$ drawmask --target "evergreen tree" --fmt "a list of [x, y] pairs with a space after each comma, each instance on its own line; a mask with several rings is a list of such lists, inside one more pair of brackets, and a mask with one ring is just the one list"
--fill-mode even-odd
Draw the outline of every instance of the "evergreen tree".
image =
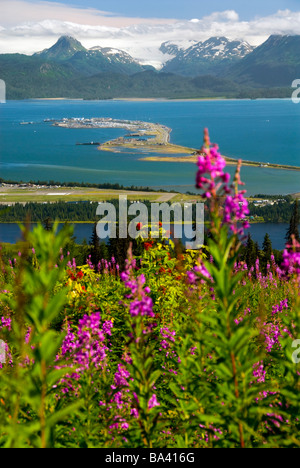
[[[64, 251], [64, 252], [66, 256], [69, 252], [70, 259], [71, 259], [76, 256], [77, 251], [76, 244], [76, 238], [74, 234], [70, 237], [70, 238], [69, 242], [66, 245]], [[64, 223], [64, 228], [65, 228], [70, 225], [67, 223], [68, 222]]]
[[76, 261], [77, 265], [84, 265], [86, 264], [86, 260], [88, 257], [90, 253], [90, 247], [87, 243], [86, 239], [83, 239], [83, 240], [80, 247], [78, 247], [78, 252], [76, 256]]
[[120, 266], [120, 270], [123, 271], [125, 268], [128, 251], [130, 244], [132, 244], [132, 249], [133, 255], [138, 257], [142, 255], [144, 251], [144, 244], [140, 240], [140, 238], [136, 239], [132, 239], [128, 237], [129, 238], [123, 239], [119, 238], [119, 229], [118, 228], [116, 232], [117, 236], [116, 238], [110, 238], [108, 245], [109, 252], [110, 258], [113, 257], [115, 258], [116, 262]]
[[272, 243], [269, 234], [267, 233], [264, 238], [262, 250], [259, 255], [260, 261], [261, 271], [265, 274], [267, 274], [268, 268], [267, 270], [267, 265], [271, 263], [271, 257], [273, 253]]
[[118, 263], [122, 272], [123, 271], [125, 267], [125, 260], [126, 260], [129, 247], [131, 241], [129, 238], [125, 239], [121, 239], [117, 237], [118, 238], [110, 238], [109, 243], [109, 249], [110, 257], [114, 257], [116, 261], [117, 265]]
[[294, 204], [293, 213], [290, 222], [289, 228], [287, 232], [286, 239], [288, 244], [292, 244], [292, 236], [294, 236], [297, 241], [300, 242], [299, 226], [300, 222], [300, 216], [298, 203], [298, 199], [297, 199]]
[[245, 251], [245, 260], [247, 264], [249, 271], [251, 267], [254, 266], [257, 258], [256, 246], [252, 238], [250, 233], [249, 232]]
[[268, 232], [265, 236], [263, 243], [263, 246], [264, 258], [266, 262], [270, 262], [271, 260], [271, 256], [273, 252], [272, 243], [269, 235]]
[[96, 270], [98, 264], [101, 259], [101, 248], [99, 238], [97, 232], [97, 224], [95, 221], [94, 225], [92, 235], [90, 242], [91, 248], [91, 260]]
[[52, 229], [52, 221], [50, 217], [48, 217], [43, 221], [44, 229], [47, 231], [51, 231]]
[[257, 242], [255, 242], [255, 261], [256, 261], [258, 257], [259, 259], [260, 253], [259, 243]]

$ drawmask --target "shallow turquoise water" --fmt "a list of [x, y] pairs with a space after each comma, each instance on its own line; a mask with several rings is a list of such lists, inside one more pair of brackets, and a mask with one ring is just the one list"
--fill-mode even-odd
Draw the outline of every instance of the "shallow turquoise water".
[[[194, 191], [196, 167], [191, 164], [150, 162], [138, 160], [147, 154], [106, 153], [98, 151], [96, 146], [76, 146], [76, 142], [105, 141], [127, 133], [122, 130], [110, 129], [64, 129], [51, 126], [51, 123], [45, 123], [43, 119], [57, 119], [75, 117], [101, 117], [158, 122], [172, 128], [171, 142], [192, 147], [201, 147], [204, 127], [209, 127], [212, 142], [218, 142], [222, 153], [232, 157], [264, 162], [300, 165], [300, 105], [296, 105], [289, 100], [234, 100], [232, 101], [198, 101], [170, 102], [166, 101], [144, 102], [114, 101], [12, 101], [0, 106], [0, 177], [7, 179], [24, 180], [46, 180], [100, 183], [119, 183], [126, 186], [132, 185], [158, 187], [183, 191]], [[244, 167], [242, 174], [249, 194], [261, 193], [284, 194], [300, 191], [300, 172]], [[23, 121], [33, 121], [35, 125], [19, 125]], [[233, 167], [228, 170], [233, 174]]]

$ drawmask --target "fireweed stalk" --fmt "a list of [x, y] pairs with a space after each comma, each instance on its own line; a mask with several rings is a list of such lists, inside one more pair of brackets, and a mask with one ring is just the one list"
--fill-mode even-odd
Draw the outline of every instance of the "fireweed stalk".
[[[119, 389], [125, 391], [130, 402], [131, 408], [131, 415], [134, 417], [132, 422], [136, 419], [136, 432], [133, 431], [135, 443], [137, 442], [148, 448], [153, 447], [154, 440], [157, 436], [158, 426], [162, 427], [161, 422], [159, 425], [161, 403], [159, 402], [155, 393], [155, 384], [161, 374], [161, 369], [156, 369], [155, 356], [156, 341], [152, 332], [154, 327], [153, 319], [155, 315], [153, 311], [153, 302], [149, 295], [151, 291], [149, 287], [145, 285], [146, 281], [145, 276], [142, 274], [136, 276], [135, 272], [136, 266], [136, 261], [132, 255], [132, 246], [129, 247], [125, 271], [121, 274], [121, 278], [128, 290], [128, 294], [126, 294], [124, 304], [129, 313], [128, 326], [130, 330], [125, 352], [123, 358], [125, 364], [119, 365], [118, 371], [115, 376], [115, 382], [119, 387]], [[128, 436], [130, 440], [131, 431], [129, 431]]]
[[[226, 162], [219, 152], [217, 146], [210, 143], [208, 131], [205, 130], [204, 145], [200, 151], [196, 181], [196, 186], [203, 191], [202, 197], [207, 201], [211, 226], [207, 249], [212, 257], [210, 261], [204, 260], [189, 275], [190, 281], [195, 284], [199, 278], [199, 291], [197, 295], [202, 296], [201, 291], [205, 284], [213, 293], [212, 299], [198, 302], [193, 313], [191, 322], [186, 326], [182, 349], [179, 353], [181, 364], [177, 386], [173, 386], [183, 417], [183, 421], [188, 419], [193, 407], [194, 411], [194, 421], [184, 424], [187, 444], [197, 425], [205, 430], [211, 443], [216, 444], [215, 428], [218, 428], [218, 438], [224, 445], [244, 448], [252, 446], [253, 437], [259, 439], [258, 429], [261, 418], [255, 399], [258, 393], [257, 388], [251, 384], [257, 363], [263, 361], [263, 357], [251, 348], [252, 341], [258, 335], [258, 331], [250, 327], [241, 296], [243, 291], [242, 282], [247, 272], [236, 270], [239, 249], [244, 231], [248, 226], [245, 216], [249, 213], [247, 201], [244, 197], [245, 191], [238, 188], [242, 183], [240, 177], [241, 162], [239, 162], [234, 181], [230, 185], [230, 175], [225, 172]], [[194, 342], [197, 359], [190, 355], [190, 349]], [[256, 411], [256, 418], [250, 415]], [[260, 378], [259, 386], [264, 385]], [[238, 320], [243, 315], [245, 320]]]
[[[284, 375], [284, 383], [280, 391], [282, 397], [284, 401], [284, 419], [295, 422], [296, 428], [294, 432], [289, 426], [284, 428], [286, 435], [298, 448], [300, 445], [298, 438], [299, 431], [300, 397], [300, 364], [293, 357], [294, 348], [293, 343], [297, 342], [300, 338], [300, 245], [293, 236], [291, 245], [287, 245], [283, 255], [283, 262], [281, 266], [282, 276], [288, 283], [289, 293], [291, 300], [289, 314], [285, 314], [281, 313], [281, 322], [285, 332], [280, 339], [280, 348], [284, 358], [281, 363], [282, 371]], [[280, 307], [273, 310], [276, 317], [280, 311]], [[281, 425], [276, 421], [277, 424]]]
[[[51, 322], [59, 315], [67, 300], [67, 288], [62, 288], [60, 292], [53, 294], [56, 285], [64, 277], [64, 265], [56, 266], [60, 253], [61, 247], [65, 245], [71, 233], [71, 228], [62, 229], [56, 236], [56, 225], [53, 232], [45, 232], [41, 225], [31, 233], [24, 228], [24, 247], [19, 256], [20, 262], [15, 279], [16, 298], [10, 299], [9, 302], [12, 310], [16, 311], [12, 326], [14, 332], [10, 335], [9, 343], [14, 352], [14, 362], [13, 373], [1, 376], [1, 392], [6, 390], [9, 396], [6, 400], [10, 401], [12, 414], [4, 427], [8, 434], [5, 446], [9, 448], [19, 448], [27, 446], [42, 448], [49, 448], [53, 445], [55, 425], [66, 418], [68, 412], [76, 411], [80, 405], [78, 401], [61, 410], [54, 407], [51, 397], [54, 383], [66, 373], [65, 369], [57, 370], [53, 368], [54, 360], [64, 338], [64, 333], [58, 335], [51, 327]], [[28, 261], [28, 248], [30, 244], [36, 246], [36, 268]], [[30, 408], [29, 412], [24, 416], [24, 408]], [[30, 323], [30, 330], [24, 323]], [[36, 414], [36, 421], [31, 415]]]
[[[69, 372], [59, 383], [55, 388], [57, 393], [56, 397], [58, 401], [62, 399], [74, 396], [81, 399], [82, 403], [80, 421], [81, 426], [84, 430], [81, 444], [88, 448], [92, 448], [98, 445], [100, 440], [105, 444], [109, 438], [109, 435], [99, 423], [102, 415], [94, 412], [95, 401], [101, 399], [107, 394], [109, 377], [108, 362], [108, 354], [110, 351], [110, 345], [109, 340], [112, 334], [113, 324], [110, 320], [102, 322], [100, 311], [89, 315], [85, 315], [79, 320], [78, 327], [72, 327], [67, 323], [67, 334], [61, 348], [60, 353], [56, 357], [57, 364], [54, 368], [59, 369], [68, 366]], [[106, 422], [110, 419], [106, 416]]]

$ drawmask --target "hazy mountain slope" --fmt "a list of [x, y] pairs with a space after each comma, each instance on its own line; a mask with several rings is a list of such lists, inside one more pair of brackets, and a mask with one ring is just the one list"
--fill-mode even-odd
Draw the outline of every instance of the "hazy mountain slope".
[[86, 51], [78, 52], [71, 57], [67, 62], [76, 70], [86, 75], [90, 76], [95, 74], [108, 72], [109, 73], [115, 73], [134, 74], [145, 69], [129, 55], [124, 52], [113, 49], [96, 48]]
[[83, 47], [81, 43], [75, 39], [69, 36], [62, 36], [51, 48], [41, 51], [33, 55], [45, 60], [50, 61], [62, 61], [67, 60], [77, 53], [77, 52], [86, 51], [85, 47]]
[[239, 83], [255, 86], [264, 86], [268, 87], [281, 86], [290, 86], [293, 80], [300, 77], [300, 35], [296, 36], [283, 36], [273, 35], [264, 43], [255, 49], [252, 53], [236, 64], [232, 68], [226, 72], [225, 76]]
[[63, 63], [47, 62], [43, 61], [40, 57], [34, 56], [29, 56], [18, 54], [4, 54], [0, 56], [0, 77], [6, 82], [8, 99], [19, 99], [38, 97], [45, 97], [48, 95], [52, 97], [54, 92], [58, 98], [67, 92], [70, 80], [78, 78], [79, 74], [68, 64]]

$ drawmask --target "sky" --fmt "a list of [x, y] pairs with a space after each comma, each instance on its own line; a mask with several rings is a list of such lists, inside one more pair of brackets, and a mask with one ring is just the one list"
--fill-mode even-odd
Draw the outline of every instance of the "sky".
[[242, 20], [248, 20], [257, 15], [263, 16], [271, 14], [279, 10], [289, 9], [293, 11], [299, 10], [299, 0], [226, 0], [212, 0], [208, 1], [196, 0], [152, 0], [148, 1], [142, 0], [78, 0], [65, 0], [63, 3], [67, 5], [75, 5], [81, 7], [90, 7], [113, 12], [118, 15], [137, 17], [150, 17], [167, 18], [174, 17], [178, 19], [191, 19], [209, 15], [212, 11], [234, 10], [238, 12]]
[[97, 46], [118, 48], [126, 51], [143, 63], [149, 63], [159, 68], [169, 57], [162, 54], [159, 50], [161, 44], [166, 41], [178, 44], [183, 49], [196, 42], [203, 41], [213, 36], [225, 36], [233, 40], [238, 39], [247, 41], [252, 45], [258, 45], [265, 41], [271, 34], [300, 34], [300, 0], [171, 0], [50, 0], [46, 1], [32, 0], [0, 0], [0, 53], [24, 53], [28, 55], [52, 46], [62, 34], [77, 38], [87, 48]]

